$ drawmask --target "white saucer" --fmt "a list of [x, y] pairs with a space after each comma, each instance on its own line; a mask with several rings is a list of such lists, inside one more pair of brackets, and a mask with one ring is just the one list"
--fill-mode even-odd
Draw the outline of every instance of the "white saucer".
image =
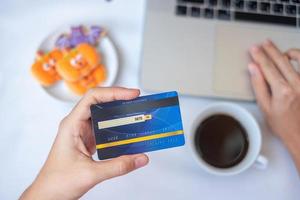
[[[116, 49], [113, 43], [107, 34], [101, 38], [99, 44], [96, 48], [101, 53], [103, 62], [107, 70], [107, 79], [99, 86], [108, 87], [113, 85], [118, 74], [119, 66], [118, 58]], [[67, 102], [77, 102], [81, 97], [72, 92], [63, 82], [64, 81], [60, 81], [53, 86], [47, 87], [42, 86], [45, 91], [51, 96], [59, 100]], [[69, 25], [65, 25], [56, 30], [49, 35], [43, 40], [38, 49], [45, 52], [52, 50], [54, 48], [56, 40], [61, 34], [70, 32], [70, 28], [74, 26], [78, 26], [81, 24], [75, 25], [77, 24], [71, 24]], [[84, 23], [83, 26], [89, 27], [94, 24]]]

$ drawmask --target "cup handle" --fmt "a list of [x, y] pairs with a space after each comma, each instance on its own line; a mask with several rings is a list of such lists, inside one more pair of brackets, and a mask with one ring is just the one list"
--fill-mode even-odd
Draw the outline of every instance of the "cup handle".
[[268, 160], [265, 156], [261, 155], [259, 155], [256, 160], [254, 164], [254, 167], [258, 169], [263, 170], [267, 168], [268, 164]]

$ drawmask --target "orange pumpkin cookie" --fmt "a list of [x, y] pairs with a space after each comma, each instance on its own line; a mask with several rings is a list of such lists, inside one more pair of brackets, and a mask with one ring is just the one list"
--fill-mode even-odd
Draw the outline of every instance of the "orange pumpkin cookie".
[[44, 54], [40, 52], [39, 51], [35, 62], [32, 66], [31, 71], [34, 77], [44, 86], [49, 86], [55, 83], [59, 80], [61, 79], [59, 75], [56, 70], [57, 63], [62, 57], [63, 59], [63, 54], [60, 50], [56, 49], [54, 49], [48, 53]]
[[82, 95], [88, 91], [88, 90], [97, 86], [101, 83], [106, 79], [106, 71], [103, 65], [99, 65], [97, 68], [88, 75], [84, 77], [78, 81], [77, 82], [73, 82], [65, 81], [66, 85], [75, 93], [79, 95]]
[[99, 54], [94, 47], [86, 43], [81, 43], [83, 44], [80, 44], [76, 47], [68, 52], [58, 63], [57, 68], [58, 73], [60, 74], [62, 78], [69, 82], [73, 82], [77, 81], [83, 77], [88, 75], [100, 62], [100, 58], [101, 59]]

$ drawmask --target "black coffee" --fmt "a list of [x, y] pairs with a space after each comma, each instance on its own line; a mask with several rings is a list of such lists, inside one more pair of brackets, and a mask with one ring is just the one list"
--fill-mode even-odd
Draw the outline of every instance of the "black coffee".
[[220, 168], [228, 168], [233, 166], [241, 162], [247, 153], [249, 144], [247, 135], [245, 130], [239, 122], [232, 117], [225, 115], [215, 115], [208, 118], [201, 123], [196, 130], [195, 144], [198, 152], [207, 163], [213, 166]]

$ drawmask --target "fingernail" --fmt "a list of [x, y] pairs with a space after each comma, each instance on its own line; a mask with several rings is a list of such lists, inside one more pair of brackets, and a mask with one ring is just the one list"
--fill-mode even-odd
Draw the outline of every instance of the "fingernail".
[[128, 88], [129, 90], [136, 91], [141, 91], [139, 89], [135, 88]]
[[248, 69], [251, 75], [251, 76], [255, 76], [256, 74], [256, 66], [252, 63], [251, 62], [248, 66]]
[[256, 45], [255, 45], [251, 47], [250, 51], [253, 52], [257, 52], [259, 49], [260, 48]]
[[140, 168], [144, 166], [148, 163], [148, 160], [146, 156], [140, 156], [134, 159], [136, 160], [134, 160], [135, 166], [136, 168]]
[[269, 39], [268, 39], [265, 41], [264, 42], [265, 45], [270, 46], [272, 43], [273, 42]]

